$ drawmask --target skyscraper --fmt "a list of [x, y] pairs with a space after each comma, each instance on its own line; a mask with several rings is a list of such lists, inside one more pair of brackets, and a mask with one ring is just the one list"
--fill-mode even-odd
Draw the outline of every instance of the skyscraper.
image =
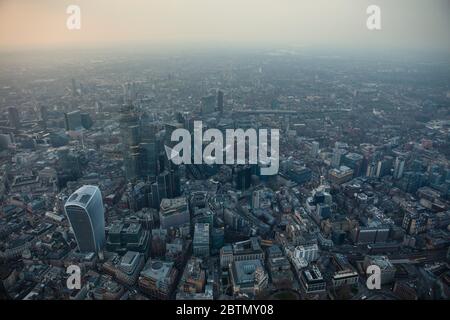
[[208, 257], [210, 254], [210, 224], [206, 223], [196, 223], [195, 225], [193, 243], [193, 254], [198, 257]]
[[86, 185], [75, 191], [69, 198], [64, 206], [65, 211], [75, 236], [80, 252], [99, 252], [102, 248], [105, 242], [105, 223], [103, 202], [99, 187]]
[[209, 114], [214, 112], [216, 108], [216, 96], [212, 95], [207, 95], [209, 96], [202, 97], [201, 100], [201, 106], [202, 114]]
[[313, 141], [311, 144], [311, 152], [312, 156], [316, 156], [319, 152], [319, 148], [320, 146], [318, 142], [317, 141]]
[[343, 164], [348, 167], [352, 169], [354, 172], [354, 177], [358, 177], [361, 176], [363, 166], [363, 162], [364, 158], [362, 155], [355, 153], [347, 153], [343, 158]]
[[399, 179], [402, 178], [404, 170], [405, 163], [405, 159], [401, 157], [397, 157], [395, 162], [394, 171], [394, 177], [395, 179]]
[[346, 150], [344, 149], [335, 148], [334, 150], [333, 148], [333, 153], [332, 157], [331, 164], [333, 168], [339, 168], [341, 164], [343, 156], [346, 154]]
[[67, 131], [71, 131], [80, 130], [82, 127], [82, 121], [81, 114], [80, 110], [74, 110], [76, 111], [69, 112], [64, 114], [65, 118], [65, 123], [66, 129]]
[[84, 129], [90, 129], [92, 127], [93, 123], [93, 121], [89, 113], [85, 112], [83, 113], [81, 113], [80, 116], [81, 124]]
[[383, 159], [378, 162], [376, 172], [376, 177], [379, 178], [380, 178], [389, 174], [390, 174], [391, 168], [392, 168], [393, 158], [389, 156], [385, 156]]
[[141, 161], [140, 160], [141, 166], [141, 176], [151, 176], [155, 177], [158, 173], [158, 153], [157, 144], [154, 142], [144, 142], [139, 145], [140, 149]]
[[236, 188], [239, 190], [245, 190], [249, 188], [251, 184], [251, 176], [252, 174], [251, 167], [247, 165], [243, 166], [241, 166], [235, 170], [235, 178]]
[[140, 142], [140, 135], [139, 116], [133, 104], [128, 103], [123, 105], [120, 111], [121, 115], [119, 121], [119, 125], [122, 138], [122, 152], [124, 163], [125, 171], [125, 175], [128, 180], [136, 178], [139, 173], [138, 169], [139, 157], [139, 148], [137, 147]]

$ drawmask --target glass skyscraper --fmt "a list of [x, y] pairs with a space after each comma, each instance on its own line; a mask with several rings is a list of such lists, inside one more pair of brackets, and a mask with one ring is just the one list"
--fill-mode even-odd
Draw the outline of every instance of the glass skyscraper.
[[98, 253], [102, 249], [105, 242], [105, 223], [103, 202], [99, 187], [86, 185], [80, 188], [71, 195], [65, 204], [64, 208], [75, 236], [80, 252], [94, 252]]

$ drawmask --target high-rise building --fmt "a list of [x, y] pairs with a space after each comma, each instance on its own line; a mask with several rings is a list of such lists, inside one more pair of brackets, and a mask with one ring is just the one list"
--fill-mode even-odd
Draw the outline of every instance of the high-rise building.
[[331, 208], [329, 205], [325, 204], [320, 204], [319, 202], [316, 207], [316, 215], [321, 219], [319, 220], [326, 219], [327, 219], [331, 217]]
[[210, 254], [210, 224], [206, 223], [196, 223], [195, 226], [193, 242], [193, 252], [195, 256], [202, 257], [208, 257]]
[[66, 130], [69, 131], [74, 131], [82, 129], [82, 122], [81, 113], [78, 109], [74, 111], [70, 112], [64, 114], [65, 118], [65, 122]]
[[395, 179], [399, 179], [402, 178], [404, 170], [405, 163], [405, 159], [401, 157], [397, 157], [395, 161], [394, 170], [394, 177]]
[[341, 164], [343, 156], [346, 154], [346, 150], [344, 149], [335, 148], [333, 151], [333, 154], [331, 162], [331, 166], [334, 168], [339, 168]]
[[250, 166], [246, 165], [241, 167], [236, 170], [235, 183], [236, 181], [236, 188], [239, 190], [245, 190], [249, 188], [251, 184], [251, 179], [252, 171]]
[[371, 178], [376, 177], [378, 166], [378, 164], [374, 162], [370, 162], [372, 163], [368, 163], [366, 171], [366, 176]]
[[181, 188], [180, 173], [178, 167], [174, 167], [170, 172], [171, 184], [172, 189], [171, 192], [171, 196], [173, 197], [177, 197], [181, 195]]
[[89, 113], [81, 113], [80, 116], [81, 120], [81, 124], [84, 129], [90, 129], [92, 127], [93, 123], [93, 121]]
[[380, 178], [389, 174], [391, 174], [390, 173], [392, 166], [393, 158], [389, 156], [387, 156], [378, 162], [376, 172], [376, 177], [379, 178]]
[[202, 113], [205, 114], [213, 113], [215, 111], [216, 107], [216, 96], [214, 95], [210, 95], [201, 98], [201, 103]]
[[162, 199], [166, 198], [171, 199], [180, 196], [181, 192], [180, 176], [177, 167], [174, 167], [170, 172], [166, 170], [156, 177], [156, 181], [151, 185], [151, 207], [155, 208], [159, 208]]
[[158, 183], [156, 182], [155, 182], [151, 184], [151, 207], [157, 209], [159, 209], [161, 201], [165, 196], [166, 195], [162, 194], [162, 191], [165, 191], [165, 189], [163, 190], [158, 187]]
[[146, 176], [156, 176], [158, 173], [158, 159], [157, 144], [154, 142], [144, 142], [139, 145], [140, 149], [141, 163], [141, 175]]
[[139, 170], [140, 150], [138, 145], [140, 142], [140, 134], [139, 117], [133, 104], [128, 103], [123, 105], [120, 111], [121, 115], [119, 122], [119, 125], [122, 138], [122, 152], [124, 161], [125, 175], [128, 180], [136, 178], [139, 174]]
[[100, 252], [102, 249], [105, 242], [105, 225], [104, 210], [101, 192], [99, 188], [95, 186], [86, 185], [78, 189], [72, 194], [64, 205], [64, 209], [74, 233], [80, 252]]
[[319, 146], [320, 148], [319, 142], [315, 141], [314, 140], [311, 144], [311, 152], [312, 156], [317, 156], [317, 155], [319, 152]]
[[362, 168], [363, 170], [363, 162], [364, 158], [362, 155], [355, 153], [347, 153], [343, 158], [343, 164], [353, 170], [354, 174], [354, 177], [359, 177], [363, 173]]

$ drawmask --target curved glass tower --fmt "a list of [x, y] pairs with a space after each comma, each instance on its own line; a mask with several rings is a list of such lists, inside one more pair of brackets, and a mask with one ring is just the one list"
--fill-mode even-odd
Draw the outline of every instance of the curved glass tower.
[[86, 185], [80, 188], [71, 195], [64, 206], [65, 211], [75, 236], [80, 252], [94, 252], [98, 253], [102, 249], [105, 242], [105, 223], [103, 202], [99, 187]]

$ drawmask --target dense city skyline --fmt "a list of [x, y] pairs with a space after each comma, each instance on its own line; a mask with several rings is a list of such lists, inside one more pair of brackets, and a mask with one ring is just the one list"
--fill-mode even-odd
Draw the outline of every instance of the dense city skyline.
[[[254, 0], [242, 1], [198, 0], [186, 1], [100, 1], [75, 1], [82, 9], [81, 30], [66, 31], [66, 7], [70, 1], [0, 1], [0, 299], [21, 300], [176, 300], [184, 304], [175, 313], [189, 315], [192, 310], [189, 300], [219, 300], [229, 307], [242, 306], [234, 300], [255, 300], [242, 309], [226, 309], [227, 314], [279, 314], [287, 311], [268, 300], [450, 300], [450, 110], [449, 1], [376, 1], [382, 11], [381, 31], [375, 20], [366, 25], [368, 1], [283, 1]], [[206, 317], [218, 311], [205, 305], [193, 310]]]

